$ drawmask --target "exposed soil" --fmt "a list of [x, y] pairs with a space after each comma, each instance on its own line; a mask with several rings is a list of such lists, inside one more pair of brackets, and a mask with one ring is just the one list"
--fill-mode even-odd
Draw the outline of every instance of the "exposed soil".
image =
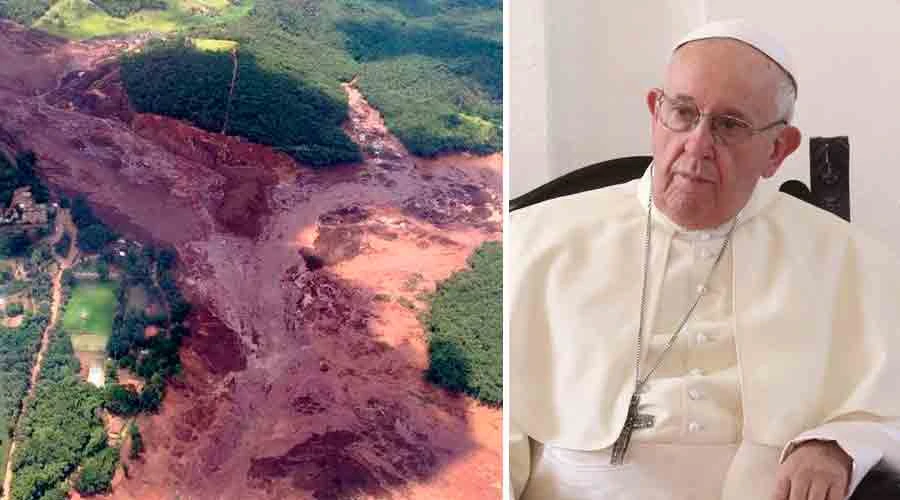
[[179, 256], [179, 283], [196, 308], [189, 320], [192, 332], [181, 351], [183, 374], [171, 384], [159, 414], [137, 419], [147, 447], [141, 459], [129, 463], [129, 478], [117, 474], [111, 498], [133, 499], [366, 498], [499, 498], [501, 490], [501, 412], [426, 384], [427, 346], [416, 312], [395, 302], [402, 295], [421, 308], [416, 296], [465, 266], [466, 257], [482, 242], [501, 238], [501, 156], [451, 155], [430, 160], [410, 156], [352, 84], [345, 86], [351, 105], [345, 131], [367, 151], [364, 163], [314, 171], [269, 148], [201, 130], [179, 121], [131, 111], [110, 56], [134, 46], [140, 39], [70, 43], [0, 22], [0, 151], [34, 150], [42, 176], [58, 191], [84, 195], [105, 222], [129, 236], [173, 245]]

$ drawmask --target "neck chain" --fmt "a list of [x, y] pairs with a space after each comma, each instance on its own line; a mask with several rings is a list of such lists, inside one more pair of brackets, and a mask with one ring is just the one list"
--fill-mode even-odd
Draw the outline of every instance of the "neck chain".
[[708, 287], [712, 276], [722, 258], [737, 225], [739, 218], [735, 217], [715, 260], [706, 277], [703, 284], [697, 290], [697, 296], [671, 336], [656, 362], [643, 378], [640, 377], [640, 363], [643, 345], [643, 328], [645, 317], [651, 243], [651, 236], [653, 200], [652, 188], [648, 198], [646, 229], [644, 237], [644, 256], [642, 274], [642, 287], [637, 345], [635, 372], [635, 392], [639, 392], [652, 374], [658, 367], [677, 339], [679, 334], [689, 319]]
[[646, 229], [644, 240], [644, 255], [642, 273], [642, 287], [637, 342], [635, 370], [635, 388], [630, 403], [624, 426], [613, 446], [611, 457], [611, 465], [622, 465], [633, 430], [652, 427], [654, 423], [654, 416], [639, 414], [638, 410], [641, 394], [647, 381], [659, 366], [677, 339], [679, 334], [690, 317], [707, 289], [713, 273], [724, 255], [725, 250], [730, 241], [738, 222], [738, 216], [735, 217], [716, 258], [703, 284], [698, 289], [696, 298], [670, 337], [662, 352], [643, 378], [640, 375], [640, 369], [643, 346], [643, 329], [645, 317], [647, 294], [647, 287], [650, 258], [653, 198], [651, 189], [648, 198]]

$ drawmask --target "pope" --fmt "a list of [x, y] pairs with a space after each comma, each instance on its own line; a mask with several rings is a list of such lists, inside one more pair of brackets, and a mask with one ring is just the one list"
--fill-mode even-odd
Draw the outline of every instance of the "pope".
[[509, 226], [507, 281], [509, 312], [509, 460], [510, 496], [523, 499], [660, 500], [835, 500], [847, 498], [871, 468], [900, 468], [900, 295], [900, 267], [893, 252], [837, 217], [780, 192], [768, 181], [801, 143], [801, 132], [791, 123], [799, 86], [789, 55], [774, 38], [740, 20], [710, 22], [675, 44], [661, 86], [645, 95], [652, 131], [653, 162], [641, 180], [556, 199], [513, 212]]

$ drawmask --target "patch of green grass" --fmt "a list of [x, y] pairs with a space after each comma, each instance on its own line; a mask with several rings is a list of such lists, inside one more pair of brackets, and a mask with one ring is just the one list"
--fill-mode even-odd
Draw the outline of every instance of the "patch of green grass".
[[481, 246], [469, 259], [470, 269], [458, 272], [445, 281], [439, 284], [433, 296], [430, 310], [424, 317], [428, 332], [430, 365], [426, 375], [429, 380], [452, 390], [465, 392], [482, 401], [491, 404], [502, 404], [502, 250], [498, 242], [488, 242]]
[[96, 350], [97, 345], [102, 343], [98, 350], [102, 351], [111, 332], [117, 303], [116, 294], [117, 285], [113, 283], [80, 283], [73, 289], [71, 297], [66, 307], [66, 311], [62, 319], [62, 325], [64, 329], [72, 333], [72, 341], [75, 346], [76, 350]]
[[215, 52], [230, 52], [238, 48], [239, 44], [235, 41], [218, 39], [210, 39], [199, 38], [195, 39], [191, 39], [191, 42], [195, 48], [202, 51]]
[[104, 352], [110, 335], [89, 334], [77, 333], [72, 335], [72, 342], [74, 350], [81, 352]]
[[[33, 23], [33, 27], [61, 36], [72, 39], [82, 39], [140, 32], [168, 33], [193, 27], [208, 25], [246, 15], [252, 9], [253, 1], [247, 1], [236, 7], [225, 0], [167, 0], [137, 1], [107, 0], [97, 3], [86, 0], [59, 0]], [[142, 5], [158, 7], [141, 9]]]

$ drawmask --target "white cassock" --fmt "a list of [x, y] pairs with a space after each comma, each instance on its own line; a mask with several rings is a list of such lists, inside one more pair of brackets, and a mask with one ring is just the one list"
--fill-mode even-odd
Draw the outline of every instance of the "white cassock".
[[[883, 245], [865, 237], [844, 221], [760, 183], [740, 215], [737, 228], [697, 307], [676, 342], [650, 380], [638, 412], [655, 416], [653, 428], [635, 431], [623, 465], [609, 466], [609, 451], [623, 425], [634, 384], [634, 369], [641, 291], [643, 245], [650, 169], [642, 180], [558, 199], [514, 212], [509, 226], [510, 352], [510, 477], [515, 497], [527, 499], [594, 500], [752, 500], [770, 498], [777, 466], [794, 444], [809, 439], [835, 440], [854, 460], [849, 494], [874, 465], [900, 468], [900, 263]], [[684, 231], [654, 209], [642, 374], [656, 361], [710, 271], [731, 223], [706, 231]]]

